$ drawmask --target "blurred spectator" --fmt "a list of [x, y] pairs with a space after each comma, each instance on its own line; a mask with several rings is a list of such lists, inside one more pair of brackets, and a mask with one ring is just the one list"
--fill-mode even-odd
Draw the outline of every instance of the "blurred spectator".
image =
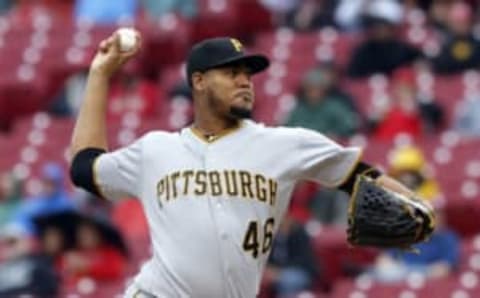
[[71, 251], [63, 255], [59, 263], [59, 268], [66, 283], [71, 285], [74, 284], [83, 277], [89, 277], [98, 281], [114, 280], [123, 277], [126, 269], [127, 262], [126, 251], [122, 251], [123, 248], [115, 247], [106, 240], [107, 235], [105, 232], [106, 224], [96, 219], [88, 218], [77, 225], [75, 238], [76, 247]]
[[457, 105], [457, 109], [455, 112], [455, 118], [454, 127], [456, 131], [465, 136], [480, 136], [480, 94], [476, 94], [478, 95], [471, 96], [464, 99]]
[[281, 26], [285, 24], [286, 22], [287, 15], [293, 11], [298, 4], [298, 0], [259, 0], [259, 2], [271, 12], [273, 16], [274, 20], [273, 20], [276, 25]]
[[67, 246], [66, 240], [63, 233], [62, 233], [61, 229], [55, 226], [51, 225], [46, 227], [41, 230], [39, 237], [40, 247], [43, 252], [55, 262], [60, 260], [63, 254], [66, 250]]
[[324, 26], [330, 26], [334, 25], [333, 18], [333, 10], [335, 5], [335, 1], [329, 0], [306, 0], [298, 2], [294, 9], [286, 14], [286, 25], [298, 31], [312, 31], [316, 29], [320, 28]]
[[274, 18], [274, 23], [278, 26], [287, 26], [298, 31], [311, 31], [327, 25], [332, 26], [334, 25], [333, 16], [333, 11], [337, 1], [331, 0], [306, 0], [302, 1], [282, 0], [259, 0], [266, 8], [270, 10]]
[[376, 105], [369, 116], [369, 122], [375, 138], [382, 140], [392, 140], [400, 134], [406, 134], [417, 138], [425, 133], [436, 133], [444, 126], [444, 113], [443, 108], [430, 98], [421, 98], [416, 86], [414, 73], [412, 69], [408, 68], [396, 70], [393, 76], [392, 83], [392, 95], [381, 103]]
[[14, 1], [12, 0], [0, 0], [0, 15], [1, 15], [7, 12], [13, 7], [14, 3]]
[[340, 191], [336, 189], [326, 188], [321, 188], [313, 197], [309, 204], [309, 207], [313, 218], [319, 222], [326, 225], [332, 225], [345, 226], [347, 223], [347, 214], [346, 210], [348, 209], [349, 201], [349, 195], [344, 192]]
[[10, 224], [0, 231], [0, 297], [26, 297], [49, 298], [57, 297], [59, 286], [59, 279], [53, 268], [54, 268], [50, 258], [41, 253], [35, 251], [34, 239], [30, 238], [29, 232], [25, 230], [21, 226]]
[[393, 24], [398, 24], [402, 21], [403, 15], [403, 10], [401, 5], [395, 0], [340, 0], [335, 10], [334, 15], [336, 23], [342, 28], [351, 31], [356, 31], [363, 27], [365, 16], [373, 17], [388, 21]]
[[404, 9], [409, 11], [417, 9], [421, 9], [424, 11], [428, 11], [431, 6], [433, 1], [431, 0], [404, 0], [402, 1], [403, 3]]
[[342, 28], [348, 30], [355, 30], [361, 27], [361, 14], [366, 3], [366, 0], [340, 0], [335, 10], [334, 15], [335, 22]]
[[86, 82], [89, 69], [87, 67], [69, 75], [69, 77], [65, 80], [63, 85], [59, 92], [55, 95], [49, 107], [48, 111], [53, 115], [58, 117], [75, 116], [78, 114], [81, 104], [83, 100], [84, 89]]
[[173, 98], [177, 96], [179, 96], [191, 101], [193, 100], [191, 88], [189, 86], [187, 81], [182, 79], [178, 82], [169, 90], [168, 94], [169, 98]]
[[[156, 116], [159, 98], [156, 84], [154, 80], [138, 75], [132, 71], [126, 71], [117, 76], [112, 83], [112, 88], [110, 88], [109, 101], [109, 116], [114, 118], [119, 116], [123, 116], [127, 111], [135, 111], [140, 112], [141, 116], [148, 117]], [[88, 70], [86, 69], [72, 75], [67, 79], [63, 89], [58, 94], [50, 107], [49, 112], [58, 117], [65, 116], [75, 115], [78, 113], [82, 99], [83, 91], [87, 78]]]
[[420, 6], [427, 11], [430, 24], [432, 24], [440, 33], [444, 33], [448, 31], [449, 15], [451, 14], [452, 6], [458, 3], [463, 3], [468, 4], [468, 8], [473, 14], [478, 8], [478, 0], [429, 0], [427, 1], [419, 1]]
[[301, 83], [300, 89], [297, 95], [297, 103], [295, 107], [288, 116], [286, 123], [287, 126], [298, 126], [308, 128], [325, 134], [337, 136], [349, 136], [355, 133], [359, 130], [361, 122], [360, 117], [356, 111], [350, 97], [344, 93], [338, 88], [336, 76], [333, 67], [323, 66], [308, 72]]
[[[353, 135], [361, 129], [361, 117], [351, 97], [340, 89], [338, 82], [338, 77], [334, 65], [325, 64], [309, 71], [304, 77], [298, 92], [296, 105], [287, 118], [285, 125], [290, 126], [298, 126], [314, 130], [322, 133], [339, 137], [345, 137]], [[296, 192], [291, 204], [304, 210], [306, 215], [311, 214], [319, 221], [326, 224], [341, 224], [346, 222], [346, 207], [348, 204], [347, 196], [342, 192], [334, 190], [323, 188], [318, 191], [316, 186], [315, 188], [305, 193], [302, 190], [301, 193]], [[311, 188], [307, 184], [306, 188]]]
[[310, 208], [310, 204], [312, 199], [319, 188], [317, 184], [309, 181], [304, 181], [297, 184], [291, 196], [289, 208], [296, 213], [295, 214], [296, 220], [301, 224], [305, 224], [312, 219], [312, 216]]
[[62, 117], [75, 116], [79, 113], [80, 106], [83, 100], [83, 95], [88, 73], [88, 68], [85, 68], [68, 76], [68, 77], [64, 82], [58, 93], [54, 95], [48, 108], [48, 112], [52, 115], [58, 117]]
[[110, 1], [88, 0], [76, 0], [74, 10], [76, 20], [81, 22], [83, 21], [92, 22], [99, 25], [117, 24], [119, 22], [128, 21], [132, 21], [135, 19], [137, 11], [137, 0], [120, 0]]
[[377, 73], [390, 74], [397, 68], [410, 64], [421, 57], [421, 52], [417, 49], [402, 41], [395, 35], [403, 16], [402, 8], [398, 2], [387, 0], [375, 0], [369, 5], [362, 16], [362, 21], [365, 28], [365, 40], [354, 49], [351, 60], [348, 66], [348, 75], [355, 78], [366, 77]]
[[412, 146], [403, 146], [394, 150], [389, 161], [389, 175], [416, 192], [421, 198], [431, 201], [439, 198], [441, 192], [438, 183], [429, 176], [426, 161], [424, 155], [419, 148]]
[[436, 229], [429, 240], [421, 243], [414, 246], [418, 253], [393, 250], [388, 251], [380, 255], [370, 273], [378, 280], [384, 282], [396, 282], [401, 281], [408, 277], [413, 272], [421, 274], [427, 278], [441, 278], [447, 276], [455, 270], [459, 263], [460, 255], [460, 243], [459, 236], [453, 231], [448, 228], [445, 223], [443, 208], [436, 208]]
[[54, 97], [52, 101], [49, 105], [47, 109], [48, 113], [56, 117], [68, 117], [73, 115], [73, 111], [67, 99], [66, 93], [66, 89], [62, 88]]
[[259, 0], [261, 4], [273, 12], [277, 12], [284, 13], [293, 10], [298, 2], [299, 1], [293, 0]]
[[[130, 240], [134, 241], [138, 239], [150, 239], [149, 236], [148, 223], [144, 214], [142, 206], [139, 200], [135, 199], [125, 199], [115, 203], [115, 204], [111, 217], [112, 221], [120, 230], [124, 236]], [[128, 218], [128, 221], [125, 221], [125, 218]]]
[[379, 140], [390, 141], [394, 140], [398, 136], [403, 134], [415, 138], [422, 136], [422, 122], [421, 117], [416, 105], [415, 99], [410, 96], [405, 95], [392, 102], [388, 102], [377, 110], [371, 116], [370, 121], [373, 128], [373, 137]]
[[156, 0], [142, 0], [143, 8], [144, 10], [150, 18], [155, 19], [170, 13], [178, 13], [187, 18], [194, 18], [198, 13], [198, 5], [197, 0], [164, 0], [160, 1]]
[[113, 118], [124, 115], [126, 112], [133, 111], [139, 112], [140, 115], [144, 117], [151, 117], [156, 116], [158, 111], [157, 104], [158, 99], [157, 94], [156, 85], [148, 80], [133, 74], [128, 73], [124, 73], [113, 82], [110, 89], [109, 100], [109, 116]]
[[5, 173], [0, 175], [0, 228], [9, 221], [10, 221], [12, 216], [20, 206], [23, 192], [23, 184], [21, 180], [17, 178], [14, 174], [10, 173]]
[[293, 297], [303, 291], [311, 289], [315, 280], [319, 277], [320, 271], [316, 260], [311, 241], [303, 226], [298, 223], [291, 214], [287, 214], [281, 224], [273, 243], [272, 250], [265, 272], [265, 279], [273, 286], [273, 290], [277, 297], [281, 298], [288, 297]]
[[78, 188], [76, 188], [74, 193], [72, 193], [72, 197], [75, 203], [78, 208], [78, 211], [95, 217], [102, 218], [109, 218], [111, 214], [112, 210], [117, 205], [109, 200], [105, 200], [105, 199], [97, 196]]
[[447, 30], [448, 17], [451, 3], [451, 0], [432, 0], [430, 5], [428, 8], [428, 13], [431, 24], [440, 32], [446, 32]]
[[65, 188], [64, 174], [63, 171], [59, 165], [55, 163], [48, 163], [43, 167], [41, 176], [42, 188], [41, 193], [37, 196], [25, 200], [20, 207], [18, 211], [14, 216], [13, 220], [17, 223], [23, 225], [26, 229], [32, 233], [36, 233], [35, 225], [33, 221], [35, 217], [62, 211], [75, 209], [75, 207]]
[[457, 73], [469, 69], [480, 67], [480, 41], [472, 34], [473, 26], [473, 16], [470, 6], [462, 2], [455, 2], [449, 6], [447, 18], [447, 33], [440, 51], [438, 55], [432, 59], [434, 71], [441, 74], [448, 74]]
[[391, 157], [389, 163], [389, 175], [395, 178], [414, 191], [420, 198], [431, 201], [436, 208], [436, 229], [431, 238], [427, 241], [414, 246], [418, 253], [393, 250], [387, 251], [379, 256], [375, 265], [371, 272], [378, 280], [389, 282], [401, 281], [413, 272], [417, 272], [422, 274], [429, 278], [434, 278], [443, 277], [447, 275], [458, 266], [460, 252], [458, 235], [446, 226], [444, 210], [439, 201], [440, 190], [438, 184], [432, 178], [428, 177], [425, 159], [422, 152], [418, 148], [410, 146], [396, 148]]

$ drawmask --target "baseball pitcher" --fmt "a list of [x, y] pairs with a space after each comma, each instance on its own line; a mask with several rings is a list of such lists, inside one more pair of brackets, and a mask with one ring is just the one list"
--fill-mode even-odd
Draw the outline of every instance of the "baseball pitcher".
[[321, 134], [301, 128], [269, 127], [249, 120], [255, 100], [252, 76], [266, 69], [269, 65], [268, 57], [248, 54], [239, 40], [231, 38], [216, 38], [204, 40], [193, 47], [187, 59], [186, 75], [193, 94], [194, 122], [178, 132], [151, 131], [128, 146], [112, 152], [108, 151], [106, 118], [107, 94], [110, 78], [126, 61], [137, 53], [142, 43], [138, 32], [136, 46], [128, 51], [121, 51], [118, 34], [114, 33], [101, 43], [91, 65], [83, 103], [73, 133], [71, 145], [72, 156], [71, 177], [75, 184], [99, 196], [113, 200], [128, 197], [138, 198], [143, 206], [149, 226], [154, 255], [142, 268], [126, 291], [125, 297], [150, 297], [251, 298], [257, 296], [264, 266], [277, 229], [288, 206], [291, 193], [298, 181], [309, 180], [348, 192], [351, 196], [349, 215], [348, 242], [355, 245], [410, 248], [412, 244], [425, 240], [435, 227], [432, 211], [409, 190], [361, 160], [362, 149], [343, 147]]

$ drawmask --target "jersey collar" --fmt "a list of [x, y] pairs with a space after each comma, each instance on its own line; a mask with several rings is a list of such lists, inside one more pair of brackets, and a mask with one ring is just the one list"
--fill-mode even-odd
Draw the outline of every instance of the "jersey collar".
[[219, 140], [226, 136], [231, 134], [237, 131], [243, 127], [245, 121], [241, 120], [243, 121], [239, 121], [238, 125], [235, 126], [227, 129], [216, 135], [206, 136], [193, 126], [191, 126], [188, 128], [192, 134], [193, 135], [198, 139], [199, 139], [204, 142], [209, 144]]

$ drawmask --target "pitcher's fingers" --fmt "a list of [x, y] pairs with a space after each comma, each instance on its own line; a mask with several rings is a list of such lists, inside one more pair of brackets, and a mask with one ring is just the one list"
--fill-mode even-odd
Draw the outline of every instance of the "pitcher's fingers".
[[104, 53], [108, 51], [109, 44], [108, 43], [107, 39], [103, 40], [102, 40], [99, 45], [99, 51], [103, 52]]
[[106, 39], [102, 41], [102, 43], [103, 47], [101, 48], [103, 52], [107, 52], [114, 44], [116, 40], [117, 39], [118, 39], [115, 35], [111, 35]]
[[113, 47], [114, 47], [116, 51], [120, 51], [121, 46], [120, 43], [120, 36], [118, 32], [114, 32], [109, 39], [110, 39], [112, 46]]

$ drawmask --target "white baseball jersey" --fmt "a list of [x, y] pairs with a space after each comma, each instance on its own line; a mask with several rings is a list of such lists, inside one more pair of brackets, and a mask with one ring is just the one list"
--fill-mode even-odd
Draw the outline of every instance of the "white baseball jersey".
[[105, 197], [116, 198], [131, 196], [139, 198], [143, 206], [149, 226], [153, 249], [153, 255], [133, 281], [137, 287], [158, 297], [240, 297], [251, 298], [256, 296], [273, 237], [287, 208], [292, 191], [299, 180], [312, 180], [327, 186], [339, 185], [347, 178], [360, 156], [360, 148], [344, 148], [321, 134], [301, 128], [267, 127], [245, 119], [239, 127], [211, 142], [207, 142], [190, 127], [174, 133], [156, 131], [148, 133], [129, 146], [113, 152], [101, 155], [95, 162], [95, 178], [97, 185]]

